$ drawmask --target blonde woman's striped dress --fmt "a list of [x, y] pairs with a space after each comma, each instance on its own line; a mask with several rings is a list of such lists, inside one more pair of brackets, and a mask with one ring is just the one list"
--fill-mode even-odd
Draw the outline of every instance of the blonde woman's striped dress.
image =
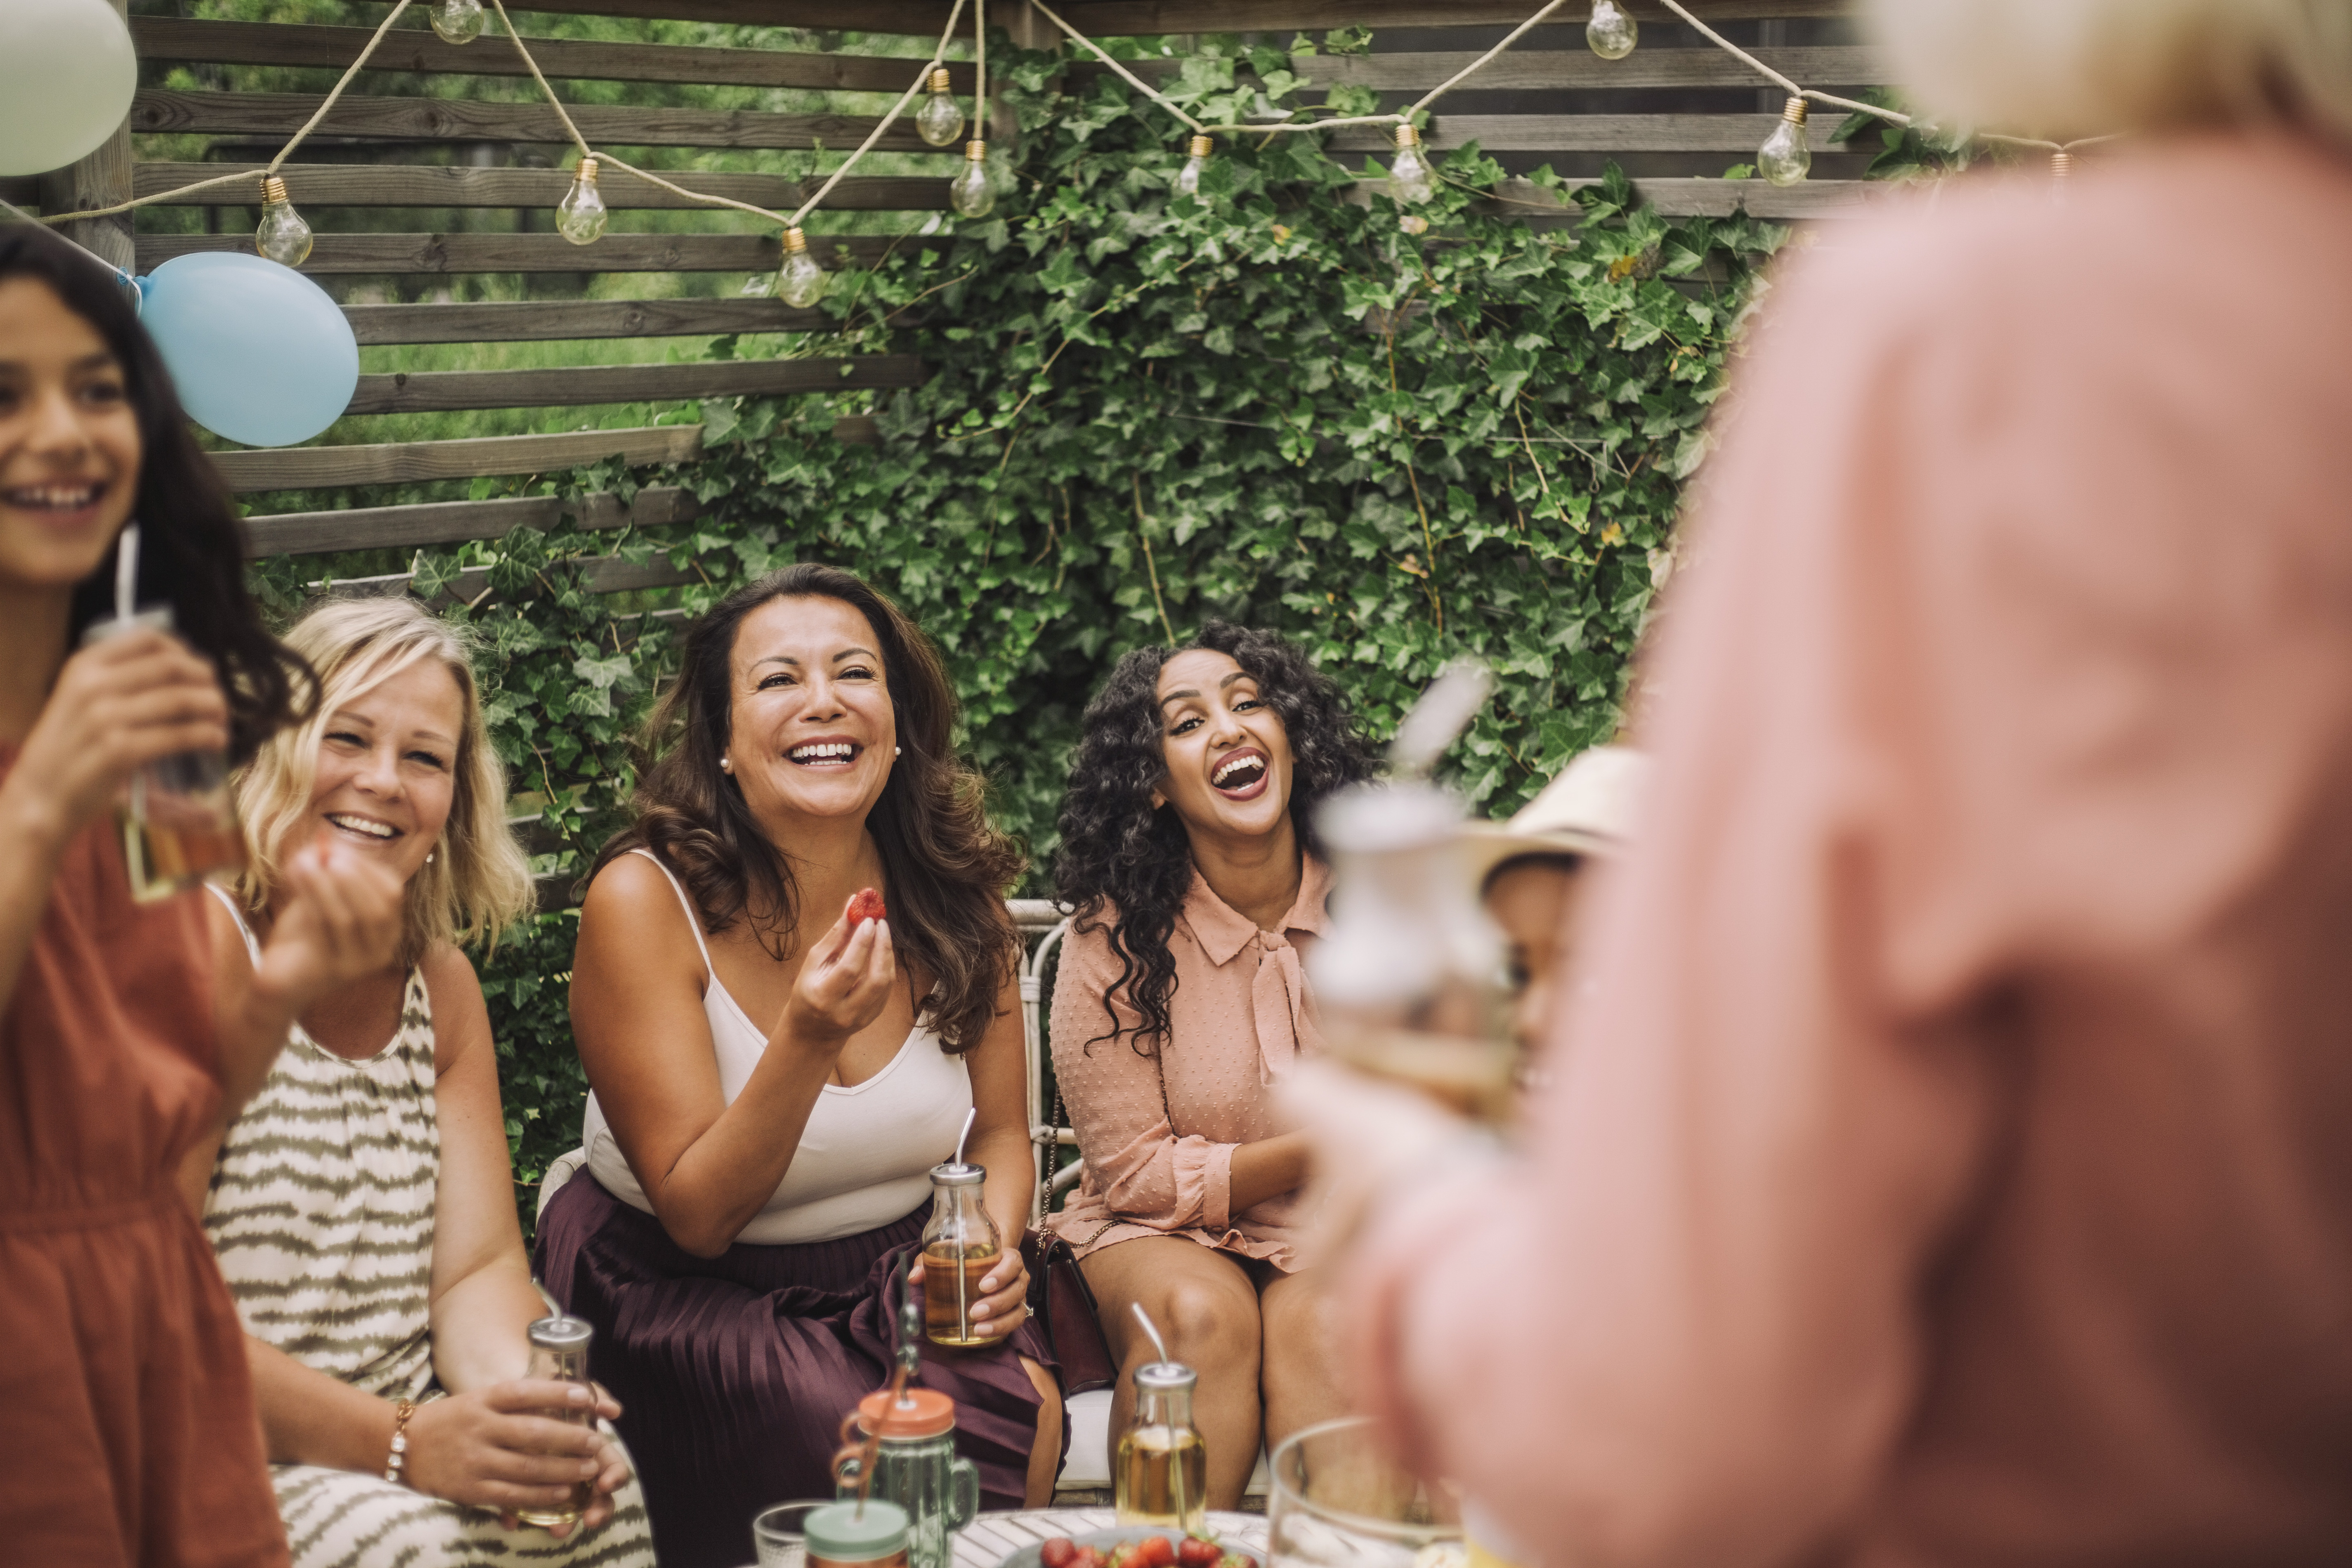
[[[428, 1315], [439, 1152], [431, 1007], [421, 971], [410, 970], [396, 1035], [377, 1056], [356, 1061], [328, 1052], [297, 1026], [265, 1085], [227, 1132], [211, 1180], [204, 1222], [247, 1331], [301, 1363], [388, 1400], [435, 1396]], [[305, 1465], [273, 1465], [271, 1473], [296, 1568], [375, 1568], [380, 1565], [551, 1564], [570, 1568], [637, 1568], [653, 1563], [648, 1523], [635, 1480], [616, 1496], [616, 1516], [587, 1538], [561, 1542], [536, 1529], [504, 1530], [496, 1514], [434, 1499], [374, 1475]]]

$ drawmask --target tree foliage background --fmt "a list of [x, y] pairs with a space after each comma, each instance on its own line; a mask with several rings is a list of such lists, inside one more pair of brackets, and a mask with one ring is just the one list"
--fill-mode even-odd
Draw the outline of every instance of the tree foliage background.
[[[986, 220], [938, 220], [875, 269], [840, 275], [825, 304], [836, 329], [799, 344], [807, 356], [911, 351], [933, 369], [919, 389], [706, 405], [706, 456], [676, 470], [596, 468], [527, 481], [476, 481], [475, 494], [624, 492], [650, 482], [689, 485], [704, 505], [697, 523], [648, 534], [530, 533], [416, 558], [417, 590], [433, 595], [464, 571], [488, 570], [488, 595], [448, 611], [480, 628], [496, 741], [547, 833], [542, 871], [570, 871], [625, 818], [630, 734], [661, 680], [677, 622], [745, 579], [796, 559], [827, 560], [863, 574], [903, 604], [942, 646], [966, 706], [969, 752], [992, 779], [993, 810], [1034, 858], [1024, 892], [1043, 893], [1068, 753], [1085, 700], [1120, 653], [1186, 635], [1210, 615], [1277, 627], [1307, 647], [1380, 734], [1444, 660], [1473, 653], [1498, 670], [1500, 689], [1447, 765], [1482, 810], [1507, 812], [1620, 722], [1631, 655], [1672, 559], [1679, 488], [1702, 459], [1730, 344], [1784, 230], [1748, 220], [1669, 222], [1639, 205], [1622, 179], [1575, 192], [1573, 225], [1490, 199], [1502, 171], [1471, 147], [1444, 158], [1438, 198], [1408, 216], [1305, 134], [1222, 142], [1195, 197], [1172, 195], [1182, 128], [1112, 77], [1009, 47], [1000, 36], [990, 55], [1021, 132]], [[520, 1182], [576, 1142], [583, 1091], [563, 1006], [576, 915], [546, 913], [479, 963], [497, 1027]], [[1370, 94], [1313, 88], [1317, 45], [1302, 37], [1283, 51], [1202, 38], [1169, 89], [1211, 123], [1275, 105], [1368, 112]], [[598, 597], [583, 589], [583, 561], [614, 552], [692, 565], [698, 582], [682, 594]], [[317, 561], [258, 566], [264, 588], [290, 610]], [[837, 416], [872, 414], [878, 445], [837, 442]]]

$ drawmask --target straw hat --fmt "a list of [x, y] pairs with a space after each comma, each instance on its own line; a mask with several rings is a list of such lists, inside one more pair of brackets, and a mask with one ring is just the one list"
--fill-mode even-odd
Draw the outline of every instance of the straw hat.
[[1479, 887], [1507, 861], [1528, 855], [1611, 856], [1620, 851], [1630, 838], [1652, 766], [1647, 755], [1630, 747], [1601, 745], [1580, 752], [1537, 797], [1506, 822], [1480, 821], [1465, 825], [1466, 868]]

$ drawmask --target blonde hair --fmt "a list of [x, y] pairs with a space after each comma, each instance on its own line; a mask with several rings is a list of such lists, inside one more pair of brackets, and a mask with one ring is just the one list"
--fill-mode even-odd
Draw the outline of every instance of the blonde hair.
[[2352, 0], [1874, 0], [1875, 27], [1894, 51], [1894, 76], [1927, 111], [1949, 121], [1993, 131], [2064, 140], [2114, 132], [2223, 125], [2282, 124], [2352, 138]]
[[316, 669], [320, 698], [310, 721], [278, 732], [238, 775], [235, 785], [249, 857], [236, 889], [249, 911], [265, 911], [286, 858], [305, 844], [321, 736], [334, 711], [428, 658], [450, 671], [461, 694], [464, 711], [453, 769], [454, 795], [450, 815], [429, 861], [409, 880], [399, 963], [413, 966], [435, 943], [483, 942], [494, 946], [500, 931], [532, 909], [534, 889], [527, 860], [506, 824], [507, 789], [503, 765], [490, 746], [466, 632], [406, 597], [329, 600], [306, 613], [283, 638]]

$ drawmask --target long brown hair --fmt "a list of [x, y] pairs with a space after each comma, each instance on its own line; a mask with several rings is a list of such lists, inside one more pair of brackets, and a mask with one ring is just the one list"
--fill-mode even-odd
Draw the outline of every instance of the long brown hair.
[[742, 620], [775, 598], [807, 597], [838, 600], [863, 614], [878, 641], [901, 752], [866, 821], [883, 863], [892, 935], [900, 953], [930, 980], [930, 993], [918, 1002], [951, 1055], [977, 1046], [996, 1016], [996, 996], [1017, 963], [1018, 940], [1002, 900], [1025, 863], [1016, 845], [986, 819], [982, 778], [954, 752], [959, 708], [936, 645], [894, 604], [850, 572], [806, 563], [783, 568], [727, 595], [686, 634], [679, 676], [660, 700], [641, 740], [635, 822], [604, 847], [589, 874], [589, 881], [619, 854], [648, 847], [682, 878], [709, 932], [716, 934], [743, 919], [772, 955], [782, 961], [799, 917], [798, 887], [788, 862], [760, 829], [735, 781], [719, 766], [730, 743], [731, 656]]

